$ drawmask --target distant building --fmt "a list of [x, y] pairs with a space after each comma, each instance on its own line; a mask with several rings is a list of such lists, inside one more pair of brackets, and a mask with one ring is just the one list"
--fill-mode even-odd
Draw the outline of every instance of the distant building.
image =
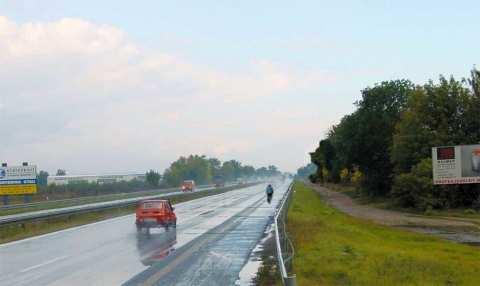
[[59, 185], [65, 185], [71, 183], [78, 183], [82, 182], [103, 184], [108, 183], [113, 183], [123, 181], [127, 182], [134, 180], [145, 181], [145, 174], [111, 174], [107, 175], [76, 175], [54, 176], [48, 176], [47, 181], [48, 185], [54, 184]]

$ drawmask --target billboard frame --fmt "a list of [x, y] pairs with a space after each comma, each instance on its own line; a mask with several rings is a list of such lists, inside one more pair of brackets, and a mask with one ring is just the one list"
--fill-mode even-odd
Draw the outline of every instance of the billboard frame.
[[432, 147], [432, 158], [433, 184], [436, 185], [461, 184], [476, 184], [480, 183], [480, 144], [473, 144], [471, 145], [464, 145], [444, 146]]

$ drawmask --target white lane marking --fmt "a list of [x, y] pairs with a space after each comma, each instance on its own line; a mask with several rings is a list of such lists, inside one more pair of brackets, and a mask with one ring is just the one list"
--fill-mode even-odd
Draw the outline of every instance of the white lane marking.
[[51, 264], [60, 260], [66, 259], [69, 256], [61, 256], [47, 261], [30, 267], [24, 269], [19, 272], [22, 273], [26, 272], [45, 266], [49, 264]]

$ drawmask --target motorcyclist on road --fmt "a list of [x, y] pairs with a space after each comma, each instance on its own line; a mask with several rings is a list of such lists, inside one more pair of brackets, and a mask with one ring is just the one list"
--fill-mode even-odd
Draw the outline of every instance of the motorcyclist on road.
[[270, 202], [271, 201], [274, 191], [274, 190], [271, 184], [269, 184], [266, 189], [267, 199], [270, 204]]

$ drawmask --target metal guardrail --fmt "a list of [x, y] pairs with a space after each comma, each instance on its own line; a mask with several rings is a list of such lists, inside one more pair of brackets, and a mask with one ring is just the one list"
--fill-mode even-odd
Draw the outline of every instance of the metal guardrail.
[[296, 286], [296, 275], [294, 274], [289, 275], [287, 268], [291, 269], [292, 262], [294, 255], [294, 248], [292, 243], [288, 237], [286, 231], [286, 227], [285, 223], [287, 218], [288, 206], [291, 200], [291, 196], [293, 192], [293, 182], [288, 188], [287, 192], [283, 196], [280, 207], [278, 208], [274, 218], [275, 232], [275, 236], [277, 257], [277, 261], [280, 271], [282, 278], [283, 285], [288, 286]]
[[[34, 203], [25, 203], [6, 205], [0, 205], [0, 210], [4, 210], [17, 209], [27, 208], [44, 205], [60, 203], [70, 203], [68, 202], [76, 203], [80, 203], [94, 199], [99, 199], [104, 198], [108, 199], [108, 197], [130, 196], [131, 198], [138, 197], [145, 194], [146, 195], [151, 194], [155, 192], [164, 193], [173, 192], [180, 189], [177, 187], [173, 187], [171, 188], [153, 189], [141, 191], [128, 192], [120, 193], [112, 193], [103, 195], [85, 196], [81, 196], [73, 198], [53, 200], [33, 202]], [[199, 188], [209, 188], [215, 186], [212, 184], [207, 185], [202, 185], [196, 186]], [[132, 197], [131, 195], [136, 195]], [[118, 198], [119, 200], [122, 198]]]
[[[67, 215], [84, 213], [92, 211], [96, 211], [110, 209], [128, 206], [135, 205], [141, 200], [157, 198], [167, 198], [173, 196], [191, 194], [180, 191], [178, 192], [173, 192], [143, 197], [139, 197], [127, 199], [103, 202], [69, 207], [65, 208], [53, 209], [29, 213], [25, 213], [0, 217], [0, 226], [5, 224], [16, 223], [20, 223], [26, 221], [32, 221], [63, 216]], [[196, 192], [202, 192], [212, 190], [220, 190], [235, 187], [234, 185], [218, 189], [214, 187], [202, 189]], [[246, 184], [245, 187], [251, 186], [255, 184]]]

